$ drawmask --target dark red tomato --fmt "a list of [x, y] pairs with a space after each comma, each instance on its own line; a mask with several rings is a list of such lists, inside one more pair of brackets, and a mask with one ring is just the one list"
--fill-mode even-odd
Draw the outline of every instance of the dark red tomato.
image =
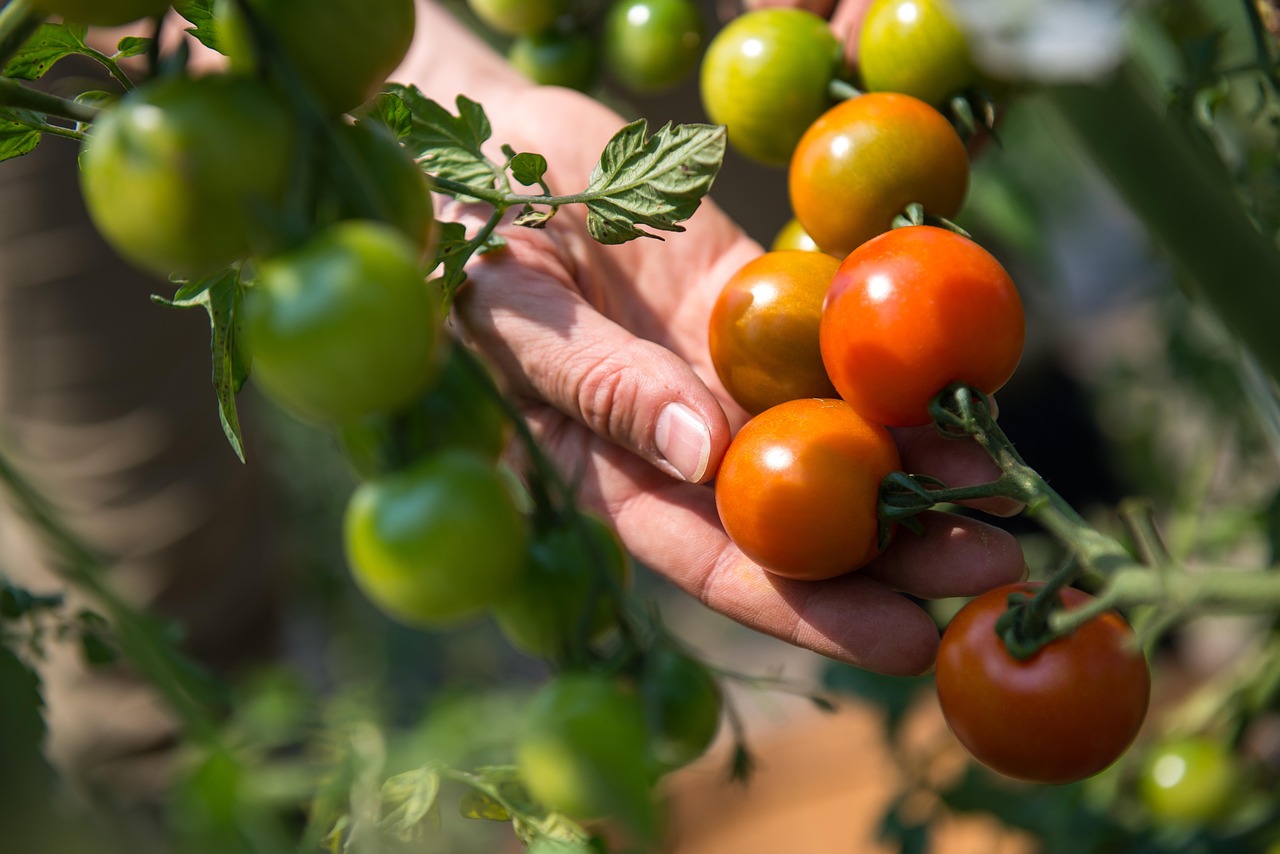
[[978, 84], [979, 76], [971, 58], [968, 41], [957, 21], [949, 0], [874, 0], [868, 8], [859, 35], [859, 70], [865, 88], [870, 91], [892, 91], [911, 95], [931, 104], [941, 105], [950, 97]]
[[717, 508], [726, 533], [748, 558], [775, 574], [798, 579], [825, 579], [858, 569], [878, 555], [878, 489], [885, 476], [901, 467], [898, 451], [886, 429], [864, 419], [841, 400], [803, 399], [780, 404], [754, 417], [735, 436], [721, 463], [715, 486]]
[[[1011, 656], [995, 629], [996, 620], [1006, 611], [1009, 594], [1019, 591], [1036, 592], [1037, 582], [1002, 586], [972, 600], [950, 621], [942, 637], [937, 659], [936, 686], [943, 713], [954, 735], [979, 762], [1004, 776], [1036, 783], [1065, 783], [1087, 778], [1112, 764], [1132, 743], [1145, 719], [1150, 695], [1150, 673], [1146, 659], [1137, 646], [1134, 632], [1118, 613], [1108, 611], [1066, 637], [1055, 640], [1024, 661]], [[1078, 608], [1092, 600], [1088, 594], [1069, 588], [1061, 592], [1061, 603], [1068, 609]]]
[[790, 162], [788, 182], [791, 205], [797, 219], [820, 247], [832, 254], [843, 257], [869, 239], [890, 229], [894, 218], [912, 203], [919, 203], [927, 214], [948, 218], [955, 215], [963, 203], [968, 189], [969, 163], [965, 146], [949, 122], [929, 104], [907, 95], [886, 92], [867, 94], [842, 102], [821, 115], [801, 137]]
[[999, 389], [1014, 372], [1022, 353], [1025, 331], [1024, 311], [1013, 281], [996, 259], [974, 241], [948, 230], [927, 225], [897, 228], [864, 244], [846, 258], [833, 277], [821, 319], [820, 342], [824, 365], [840, 396], [871, 421], [889, 426], [908, 426], [929, 423], [929, 401], [952, 381], [965, 381], [990, 394]]
[[822, 253], [791, 250], [767, 253], [747, 263], [726, 282], [712, 310], [709, 327], [709, 350], [717, 374], [734, 400], [753, 415], [782, 402], [808, 397], [831, 398], [838, 396], [822, 364], [818, 333], [823, 301], [839, 261]]

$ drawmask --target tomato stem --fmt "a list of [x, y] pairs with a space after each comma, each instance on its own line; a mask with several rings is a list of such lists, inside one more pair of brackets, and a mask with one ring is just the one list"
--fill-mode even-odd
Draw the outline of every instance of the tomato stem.
[[[80, 123], [91, 123], [100, 111], [96, 108], [87, 104], [59, 97], [24, 85], [10, 78], [0, 77], [0, 106], [31, 110], [47, 115], [70, 120]], [[47, 129], [42, 126], [39, 130]]]
[[23, 46], [39, 27], [43, 20], [43, 16], [31, 10], [28, 0], [10, 0], [0, 11], [0, 69], [4, 68], [12, 56]]

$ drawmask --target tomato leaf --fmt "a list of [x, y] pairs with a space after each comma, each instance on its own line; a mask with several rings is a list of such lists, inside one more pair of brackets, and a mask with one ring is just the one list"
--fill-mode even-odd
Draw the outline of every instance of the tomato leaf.
[[474, 789], [469, 789], [463, 794], [459, 808], [462, 815], [467, 818], [482, 820], [499, 821], [511, 821], [511, 814], [500, 802], [481, 791]]
[[63, 595], [59, 593], [40, 595], [0, 578], [0, 619], [11, 620], [19, 620], [34, 612], [52, 610], [61, 606], [64, 601]]
[[520, 183], [527, 186], [541, 185], [544, 179], [548, 164], [544, 156], [534, 153], [525, 152], [517, 154], [510, 160], [509, 167], [513, 176]]
[[144, 55], [150, 50], [153, 40], [145, 37], [131, 36], [126, 36], [118, 42], [116, 59], [129, 58]]
[[177, 0], [172, 4], [175, 11], [183, 18], [192, 24], [186, 31], [204, 45], [220, 53], [212, 10], [213, 0]]
[[42, 122], [40, 116], [33, 112], [8, 108], [0, 108], [0, 162], [29, 153], [36, 148], [41, 139], [41, 133], [36, 129]]
[[647, 137], [647, 122], [642, 119], [625, 126], [608, 143], [583, 195], [588, 209], [587, 226], [591, 237], [604, 244], [618, 244], [640, 237], [658, 237], [640, 226], [671, 232], [685, 230], [677, 224], [693, 215], [717, 175], [725, 152], [726, 134], [723, 127], [702, 124], [666, 125], [651, 137]]
[[493, 187], [500, 174], [497, 166], [484, 155], [482, 147], [492, 134], [491, 125], [481, 105], [462, 95], [456, 98], [457, 116], [424, 95], [415, 87], [394, 84], [387, 89], [388, 94], [401, 99], [410, 114], [409, 130], [401, 139], [410, 153], [430, 174], [464, 183], [489, 188]]
[[440, 789], [440, 776], [437, 770], [429, 766], [423, 767], [391, 777], [384, 782], [381, 793], [385, 811], [379, 823], [381, 828], [402, 842], [420, 842], [426, 838], [425, 830], [439, 828], [438, 796]]
[[11, 58], [4, 68], [4, 75], [18, 79], [35, 80], [40, 78], [59, 60], [68, 56], [81, 54], [94, 56], [98, 53], [90, 49], [85, 42], [87, 28], [83, 25], [74, 25], [43, 23], [28, 40]]

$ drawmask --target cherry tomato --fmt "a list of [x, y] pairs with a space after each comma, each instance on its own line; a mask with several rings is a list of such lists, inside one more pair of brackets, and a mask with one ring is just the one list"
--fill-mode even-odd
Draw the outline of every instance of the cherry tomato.
[[833, 104], [827, 85], [843, 71], [843, 49], [825, 20], [809, 12], [791, 8], [768, 8], [752, 11], [735, 18], [713, 37], [702, 60], [700, 83], [703, 106], [711, 122], [727, 126], [729, 144], [748, 157], [774, 166], [786, 165], [806, 129]]
[[422, 393], [437, 375], [440, 361], [439, 297], [422, 279], [417, 250], [391, 226], [367, 221], [351, 221], [332, 226], [295, 249], [258, 262], [257, 277], [244, 297], [244, 329], [253, 361], [252, 376], [272, 398], [302, 418], [320, 421], [342, 422], [403, 406]]
[[469, 8], [484, 24], [503, 34], [513, 36], [530, 35], [550, 29], [559, 17], [569, 12], [570, 6], [569, 0], [467, 0]]
[[703, 754], [711, 744], [718, 730], [723, 702], [721, 688], [715, 677], [705, 665], [670, 643], [660, 643], [646, 653], [642, 678], [642, 694], [648, 722], [650, 751], [661, 769], [668, 771], [687, 765]]
[[94, 26], [115, 26], [132, 22], [145, 17], [155, 17], [167, 9], [171, 3], [158, 0], [30, 0], [29, 5], [33, 11], [46, 15], [58, 15], [65, 21]]
[[715, 484], [716, 502], [722, 524], [732, 541], [752, 560], [775, 574], [798, 579], [824, 579], [855, 570], [878, 555], [878, 491], [882, 478], [901, 467], [897, 448], [885, 427], [869, 422], [840, 400], [802, 399], [780, 404], [754, 417], [735, 436], [723, 459]]
[[352, 124], [339, 124], [336, 128], [352, 157], [343, 167], [359, 181], [361, 198], [355, 198], [349, 193], [338, 193], [339, 183], [327, 180], [319, 189], [323, 192], [332, 192], [337, 196], [331, 206], [337, 219], [376, 218], [393, 225], [419, 247], [421, 258], [428, 259], [434, 246], [435, 226], [430, 183], [425, 174], [386, 127], [376, 122], [363, 121]]
[[630, 577], [630, 558], [618, 536], [605, 521], [593, 515], [585, 514], [578, 519], [580, 525], [562, 524], [534, 534], [521, 577], [508, 595], [493, 606], [492, 613], [502, 633], [516, 647], [536, 657], [563, 660], [575, 644], [597, 640], [616, 625], [615, 612], [601, 573], [607, 573], [618, 586], [626, 585]]
[[1145, 757], [1139, 780], [1139, 793], [1149, 812], [1164, 824], [1189, 826], [1211, 824], [1224, 818], [1237, 799], [1241, 788], [1242, 769], [1235, 755], [1227, 745], [1218, 740], [1202, 736], [1191, 736], [1168, 741], [1158, 745]]
[[160, 275], [196, 275], [221, 267], [250, 254], [251, 238], [261, 227], [260, 213], [274, 209], [284, 195], [293, 155], [293, 127], [281, 105], [256, 81], [215, 74], [197, 78], [163, 77], [139, 87], [102, 112], [90, 127], [80, 162], [80, 179], [84, 201], [96, 227], [122, 256], [142, 268]]
[[344, 541], [349, 568], [358, 587], [377, 606], [394, 619], [410, 625], [428, 628], [446, 626], [473, 616], [505, 595], [515, 584], [521, 571], [526, 534], [525, 522], [505, 481], [492, 464], [470, 451], [450, 450], [426, 458], [411, 468], [366, 481], [357, 488], [348, 503], [344, 523]]
[[769, 247], [770, 251], [776, 251], [793, 250], [811, 252], [821, 252], [822, 250], [800, 224], [798, 220], [793, 217], [787, 221], [775, 236]]
[[[247, 0], [252, 13], [270, 30], [272, 41], [322, 103], [335, 114], [351, 110], [371, 99], [408, 53], [416, 22], [414, 0], [329, 0], [319, 3], [309, 0]], [[257, 65], [257, 54], [236, 0], [216, 0], [215, 17], [220, 49], [227, 55], [233, 71], [253, 71]]]
[[[999, 587], [972, 600], [956, 614], [943, 633], [937, 658], [936, 686], [943, 713], [955, 736], [978, 761], [1004, 776], [1036, 783], [1065, 783], [1086, 778], [1108, 767], [1130, 746], [1145, 718], [1150, 694], [1149, 667], [1128, 624], [1115, 612], [1106, 612], [1068, 636], [1053, 641], [1024, 661], [1011, 656], [995, 629], [996, 620], [1006, 611], [1009, 594], [1019, 591], [1033, 593], [1041, 586], [1032, 582]], [[1068, 610], [1081, 607], [1093, 599], [1088, 594], [1069, 588], [1061, 592], [1061, 602]]]
[[1022, 305], [1015, 286], [999, 262], [975, 242], [948, 230], [925, 225], [897, 228], [864, 244], [846, 258], [833, 277], [821, 319], [820, 344], [825, 367], [840, 396], [870, 420], [891, 427], [929, 423], [929, 401], [952, 381], [965, 381], [990, 394], [999, 389], [1014, 372], [1022, 353], [1025, 323]]
[[556, 676], [535, 695], [527, 711], [516, 748], [517, 767], [531, 795], [549, 807], [581, 822], [616, 815], [639, 829], [651, 830], [655, 815], [650, 793], [654, 776], [648, 745], [645, 716], [639, 697], [621, 683], [604, 675], [572, 672]]
[[819, 325], [824, 297], [840, 262], [822, 253], [791, 250], [767, 253], [747, 263], [727, 281], [712, 309], [709, 326], [709, 348], [714, 367], [731, 397], [753, 415], [782, 402], [806, 397], [831, 398], [838, 396], [824, 368], [819, 347]]
[[926, 213], [945, 218], [954, 217], [966, 197], [969, 175], [968, 153], [956, 132], [939, 112], [919, 99], [895, 93], [870, 93], [842, 102], [820, 116], [805, 132], [796, 147], [789, 169], [788, 188], [794, 215], [818, 245], [831, 254], [844, 256], [871, 238], [891, 228], [893, 220], [913, 202], [921, 204]]
[[615, 0], [607, 14], [604, 25], [604, 60], [615, 77], [632, 90], [644, 92], [666, 89], [681, 82], [697, 65], [704, 39], [702, 21], [697, 5], [691, 0]]
[[889, 91], [907, 94], [934, 105], [941, 105], [950, 97], [979, 83], [979, 77], [972, 60], [966, 36], [957, 22], [949, 0], [874, 0], [867, 9], [859, 36], [858, 63], [863, 84], [868, 91]]
[[516, 37], [508, 51], [508, 61], [518, 70], [532, 81], [541, 85], [556, 85], [583, 91], [590, 90], [598, 78], [599, 55], [596, 40], [588, 33], [578, 30], [554, 30]]

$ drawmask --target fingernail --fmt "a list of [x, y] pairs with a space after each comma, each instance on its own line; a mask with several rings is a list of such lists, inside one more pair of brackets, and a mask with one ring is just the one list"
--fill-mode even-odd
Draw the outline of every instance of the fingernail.
[[680, 403], [669, 403], [660, 411], [655, 427], [654, 439], [658, 452], [686, 481], [699, 482], [705, 474], [709, 461], [711, 446], [710, 432], [702, 419], [688, 407]]

